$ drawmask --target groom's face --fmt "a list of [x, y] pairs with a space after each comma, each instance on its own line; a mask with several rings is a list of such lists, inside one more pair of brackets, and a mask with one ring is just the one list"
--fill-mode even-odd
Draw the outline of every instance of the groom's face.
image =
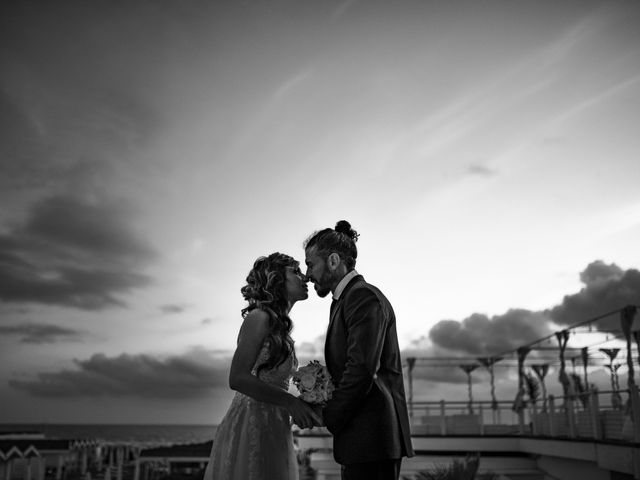
[[317, 248], [315, 246], [308, 248], [305, 252], [305, 262], [307, 267], [306, 276], [308, 280], [314, 284], [314, 288], [319, 297], [326, 297], [331, 291], [333, 284], [333, 274], [329, 269], [325, 259], [318, 255]]

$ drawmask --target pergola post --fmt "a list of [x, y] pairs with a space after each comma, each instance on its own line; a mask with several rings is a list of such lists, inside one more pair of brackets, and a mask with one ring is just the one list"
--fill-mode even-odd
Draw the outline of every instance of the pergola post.
[[413, 406], [413, 370], [415, 365], [416, 357], [407, 358], [408, 372], [408, 384], [409, 390], [408, 394], [409, 406], [409, 414], [410, 418], [413, 418], [414, 411]]
[[26, 457], [24, 458], [25, 462], [25, 480], [32, 480], [32, 467], [31, 462], [32, 458], [30, 457]]
[[63, 455], [58, 454], [57, 459], [56, 471], [55, 480], [62, 480], [62, 473], [64, 460]]
[[43, 480], [45, 479], [46, 461], [45, 457], [39, 457], [38, 460], [38, 477], [37, 475], [38, 480]]
[[8, 458], [5, 464], [5, 480], [11, 480], [12, 475], [13, 459], [9, 458]]
[[593, 433], [593, 439], [602, 439], [602, 433], [599, 418], [599, 403], [598, 394], [596, 390], [590, 391], [591, 401], [589, 402], [590, 406], [591, 418]]
[[85, 445], [81, 445], [80, 456], [80, 473], [83, 477], [85, 475], [87, 471], [88, 461], [88, 457], [87, 448], [89, 448]]
[[132, 480], [140, 480], [140, 458], [136, 458], [135, 462], [134, 475], [134, 479]]
[[116, 479], [118, 480], [122, 480], [123, 468], [123, 460], [124, 454], [122, 445], [116, 448]]

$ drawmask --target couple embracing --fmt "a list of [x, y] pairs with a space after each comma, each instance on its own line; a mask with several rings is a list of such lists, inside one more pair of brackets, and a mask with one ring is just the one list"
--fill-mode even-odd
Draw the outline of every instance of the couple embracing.
[[[303, 428], [325, 425], [333, 436], [333, 456], [342, 467], [342, 480], [398, 480], [402, 458], [413, 456], [394, 312], [387, 298], [355, 271], [358, 235], [344, 219], [334, 227], [317, 231], [304, 242], [306, 273], [301, 270], [298, 261], [279, 252], [256, 260], [240, 292], [249, 304], [242, 310], [243, 320], [231, 366], [229, 384], [236, 393], [228, 410], [217, 430], [204, 480], [298, 480], [298, 466], [293, 444], [291, 423]], [[318, 295], [325, 298], [330, 292], [333, 296], [325, 345], [325, 362], [335, 386], [331, 399], [321, 407], [309, 404], [289, 392], [289, 382], [298, 365], [291, 335], [292, 321], [289, 315], [293, 304], [308, 297], [307, 282], [312, 282]]]

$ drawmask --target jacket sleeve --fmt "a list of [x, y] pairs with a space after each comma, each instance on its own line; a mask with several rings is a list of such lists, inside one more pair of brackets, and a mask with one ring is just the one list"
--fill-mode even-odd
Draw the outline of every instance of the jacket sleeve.
[[328, 402], [323, 411], [324, 421], [329, 431], [334, 434], [340, 431], [358, 411], [371, 389], [380, 365], [380, 359], [386, 335], [388, 319], [376, 294], [368, 288], [359, 288], [350, 292], [344, 301], [344, 314], [347, 342], [347, 358], [344, 372], [340, 381], [333, 393], [332, 399]]

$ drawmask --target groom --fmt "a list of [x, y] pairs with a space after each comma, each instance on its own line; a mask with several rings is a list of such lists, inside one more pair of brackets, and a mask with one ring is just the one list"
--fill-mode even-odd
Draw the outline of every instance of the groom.
[[357, 251], [355, 243], [359, 236], [344, 219], [336, 224], [335, 229], [327, 228], [315, 233], [304, 242], [307, 279], [312, 282], [318, 295], [323, 298], [331, 292], [333, 297], [325, 347], [325, 360], [336, 387], [332, 398], [322, 410], [324, 422], [334, 438], [333, 452], [335, 460], [342, 465], [342, 480], [395, 480], [399, 479], [402, 457], [413, 457], [403, 380], [402, 365], [397, 338], [394, 312], [387, 298], [374, 286], [367, 283], [355, 270]]

